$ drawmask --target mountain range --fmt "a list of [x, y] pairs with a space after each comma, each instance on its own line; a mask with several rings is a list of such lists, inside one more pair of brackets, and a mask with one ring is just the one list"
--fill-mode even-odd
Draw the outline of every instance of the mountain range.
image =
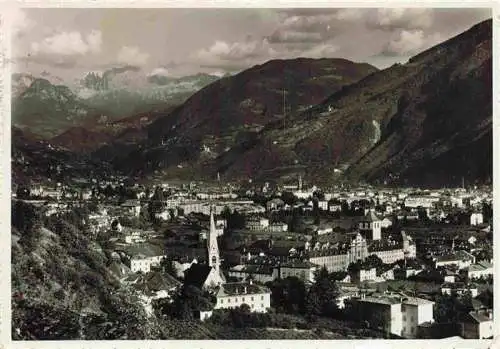
[[199, 177], [201, 172], [212, 178], [218, 173], [226, 179], [291, 179], [301, 173], [318, 183], [330, 183], [340, 179], [383, 183], [432, 185], [461, 184], [464, 177], [471, 183], [475, 181], [490, 182], [492, 172], [492, 51], [491, 46], [492, 24], [490, 20], [478, 24], [467, 31], [413, 57], [404, 64], [397, 64], [380, 71], [373, 67], [344, 60], [315, 60], [301, 59], [282, 61], [278, 60], [254, 67], [234, 76], [220, 80], [202, 89], [166, 117], [160, 117], [148, 127], [148, 137], [131, 153], [109, 159], [121, 170], [127, 173], [156, 174], [183, 177]]
[[25, 128], [47, 139], [51, 138], [73, 127], [82, 128], [98, 119], [107, 122], [129, 117], [145, 112], [167, 109], [172, 106], [181, 104], [190, 96], [201, 88], [217, 80], [218, 76], [203, 74], [198, 74], [177, 78], [170, 78], [162, 84], [150, 80], [158, 75], [146, 75], [139, 68], [126, 66], [109, 69], [103, 73], [89, 72], [78, 84], [69, 86], [63, 84], [61, 79], [52, 76], [38, 77], [24, 73], [13, 74], [13, 82], [12, 119], [15, 126]]
[[[140, 127], [116, 126], [120, 131], [112, 134], [94, 125], [54, 140], [63, 147], [72, 139], [83, 139], [86, 132], [109, 133], [102, 146], [86, 148], [94, 160], [106, 162], [122, 173], [137, 176], [161, 176], [187, 179], [214, 178], [219, 174], [222, 178], [234, 180], [292, 180], [300, 174], [319, 184], [330, 184], [345, 181], [434, 186], [461, 184], [464, 179], [469, 183], [492, 181], [492, 21], [488, 20], [476, 25], [463, 33], [410, 58], [408, 62], [380, 70], [368, 64], [352, 62], [344, 59], [310, 59], [274, 60], [208, 83], [177, 107], [157, 108], [154, 113], [137, 113], [131, 120], [147, 116], [149, 121]], [[155, 77], [153, 82], [160, 86], [170, 86], [171, 80]]]
[[233, 156], [238, 159], [242, 154], [248, 160], [248, 152], [253, 149], [258, 138], [274, 125], [293, 125], [286, 120], [322, 101], [332, 93], [377, 71], [377, 68], [365, 63], [356, 63], [343, 59], [314, 59], [301, 58], [290, 60], [274, 60], [251, 68], [233, 76], [221, 79], [200, 90], [166, 117], [160, 117], [148, 127], [148, 137], [132, 154], [118, 153], [118, 158], [108, 159], [125, 171], [150, 173], [160, 169], [177, 172], [180, 167], [187, 171], [180, 171], [184, 177], [186, 172], [205, 173], [215, 171], [225, 172], [228, 168], [221, 168]]

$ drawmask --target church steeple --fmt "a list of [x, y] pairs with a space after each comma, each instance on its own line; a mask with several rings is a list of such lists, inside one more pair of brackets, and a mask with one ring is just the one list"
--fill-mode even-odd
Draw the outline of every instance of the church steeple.
[[217, 235], [214, 218], [214, 208], [212, 205], [210, 208], [210, 229], [208, 239], [208, 263], [210, 267], [215, 268], [218, 273], [219, 271], [220, 262], [220, 258], [217, 240]]

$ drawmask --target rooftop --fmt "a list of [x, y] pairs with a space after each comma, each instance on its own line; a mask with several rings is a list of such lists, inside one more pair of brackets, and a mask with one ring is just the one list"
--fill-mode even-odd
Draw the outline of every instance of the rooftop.
[[474, 264], [473, 264], [469, 266], [469, 271], [480, 271], [493, 268], [493, 264], [486, 261], [485, 261]]
[[365, 222], [369, 222], [380, 221], [382, 220], [375, 212], [370, 210], [363, 218], [361, 221]]
[[274, 267], [273, 265], [262, 265], [252, 264], [248, 264], [246, 265], [238, 265], [230, 269], [230, 271], [237, 272], [244, 272], [250, 274], [261, 274], [272, 275]]
[[433, 304], [435, 303], [431, 301], [423, 298], [411, 297], [405, 297], [402, 303], [406, 305], [414, 305], [416, 306], [429, 304]]
[[160, 246], [149, 243], [142, 243], [138, 244], [131, 245], [126, 247], [125, 252], [132, 258], [139, 258], [161, 256], [165, 255], [164, 249]]
[[309, 268], [316, 267], [316, 265], [308, 261], [290, 261], [281, 264], [281, 267], [292, 268]]
[[479, 323], [493, 321], [493, 319], [488, 316], [490, 315], [486, 312], [477, 312], [473, 311], [469, 313], [470, 317], [475, 321]]
[[270, 293], [270, 290], [266, 287], [254, 284], [252, 283], [243, 282], [239, 283], [227, 283], [220, 286], [217, 292], [217, 297], [231, 296], [236, 295], [246, 295], [257, 294]]

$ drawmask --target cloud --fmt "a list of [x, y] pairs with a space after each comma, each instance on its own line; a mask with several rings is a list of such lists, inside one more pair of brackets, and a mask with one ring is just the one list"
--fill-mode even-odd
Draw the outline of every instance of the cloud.
[[39, 42], [33, 42], [31, 45], [31, 49], [32, 55], [39, 56], [37, 55], [48, 56], [70, 56], [85, 55], [91, 53], [100, 53], [102, 42], [102, 35], [100, 31], [94, 30], [84, 38], [81, 33], [76, 31], [68, 32], [62, 32], [46, 38]]
[[428, 29], [433, 25], [434, 19], [434, 13], [433, 9], [423, 8], [413, 8], [409, 9], [401, 8], [385, 8], [381, 9], [378, 9], [374, 18], [368, 20], [369, 27], [378, 29], [391, 31], [397, 29], [417, 30]]
[[316, 42], [320, 42], [324, 40], [320, 32], [308, 32], [294, 31], [276, 30], [272, 35], [268, 37], [269, 43], [293, 43]]
[[344, 9], [340, 9], [334, 14], [334, 18], [338, 20], [345, 21], [350, 21], [359, 20], [363, 18], [365, 12], [370, 10], [365, 9], [353, 8], [348, 8]]
[[12, 36], [14, 37], [18, 37], [22, 36], [30, 29], [35, 25], [35, 22], [27, 16], [26, 12], [21, 9], [12, 7], [12, 8], [5, 9], [4, 17], [6, 21], [6, 24], [10, 27]]
[[125, 46], [120, 49], [117, 56], [118, 63], [136, 66], [140, 66], [145, 65], [149, 58], [149, 54], [141, 52], [138, 47]]
[[155, 76], [155, 75], [159, 76], [163, 76], [167, 77], [170, 75], [168, 69], [161, 67], [160, 67], [152, 70], [149, 74], [149, 76]]
[[336, 37], [338, 33], [344, 31], [347, 25], [351, 25], [355, 21], [362, 21], [364, 15], [372, 10], [349, 8], [347, 9], [313, 9], [309, 11], [306, 8], [299, 11], [284, 11], [284, 16], [278, 27], [269, 38], [269, 41], [274, 44], [283, 43], [316, 43], [325, 42]]
[[442, 41], [442, 38], [438, 33], [426, 36], [423, 30], [416, 30], [410, 31], [406, 30], [402, 30], [398, 36], [389, 41], [382, 53], [387, 56], [410, 56], [420, 52]]
[[275, 56], [277, 52], [272, 47], [267, 39], [261, 40], [248, 40], [241, 42], [228, 43], [224, 41], [218, 40], [211, 46], [207, 49], [202, 49], [194, 54], [194, 58], [207, 64], [216, 62], [245, 61], [262, 57], [270, 57]]
[[338, 53], [340, 47], [336, 45], [327, 43], [323, 43], [321, 44], [312, 46], [312, 47], [300, 53], [303, 57], [312, 58], [331, 58], [335, 57]]

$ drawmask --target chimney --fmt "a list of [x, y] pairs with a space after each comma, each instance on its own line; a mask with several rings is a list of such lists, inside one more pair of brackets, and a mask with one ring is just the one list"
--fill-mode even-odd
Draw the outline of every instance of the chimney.
[[251, 285], [253, 284], [253, 281], [251, 277], [248, 282], [250, 286]]
[[244, 286], [244, 294], [247, 294], [247, 286]]

